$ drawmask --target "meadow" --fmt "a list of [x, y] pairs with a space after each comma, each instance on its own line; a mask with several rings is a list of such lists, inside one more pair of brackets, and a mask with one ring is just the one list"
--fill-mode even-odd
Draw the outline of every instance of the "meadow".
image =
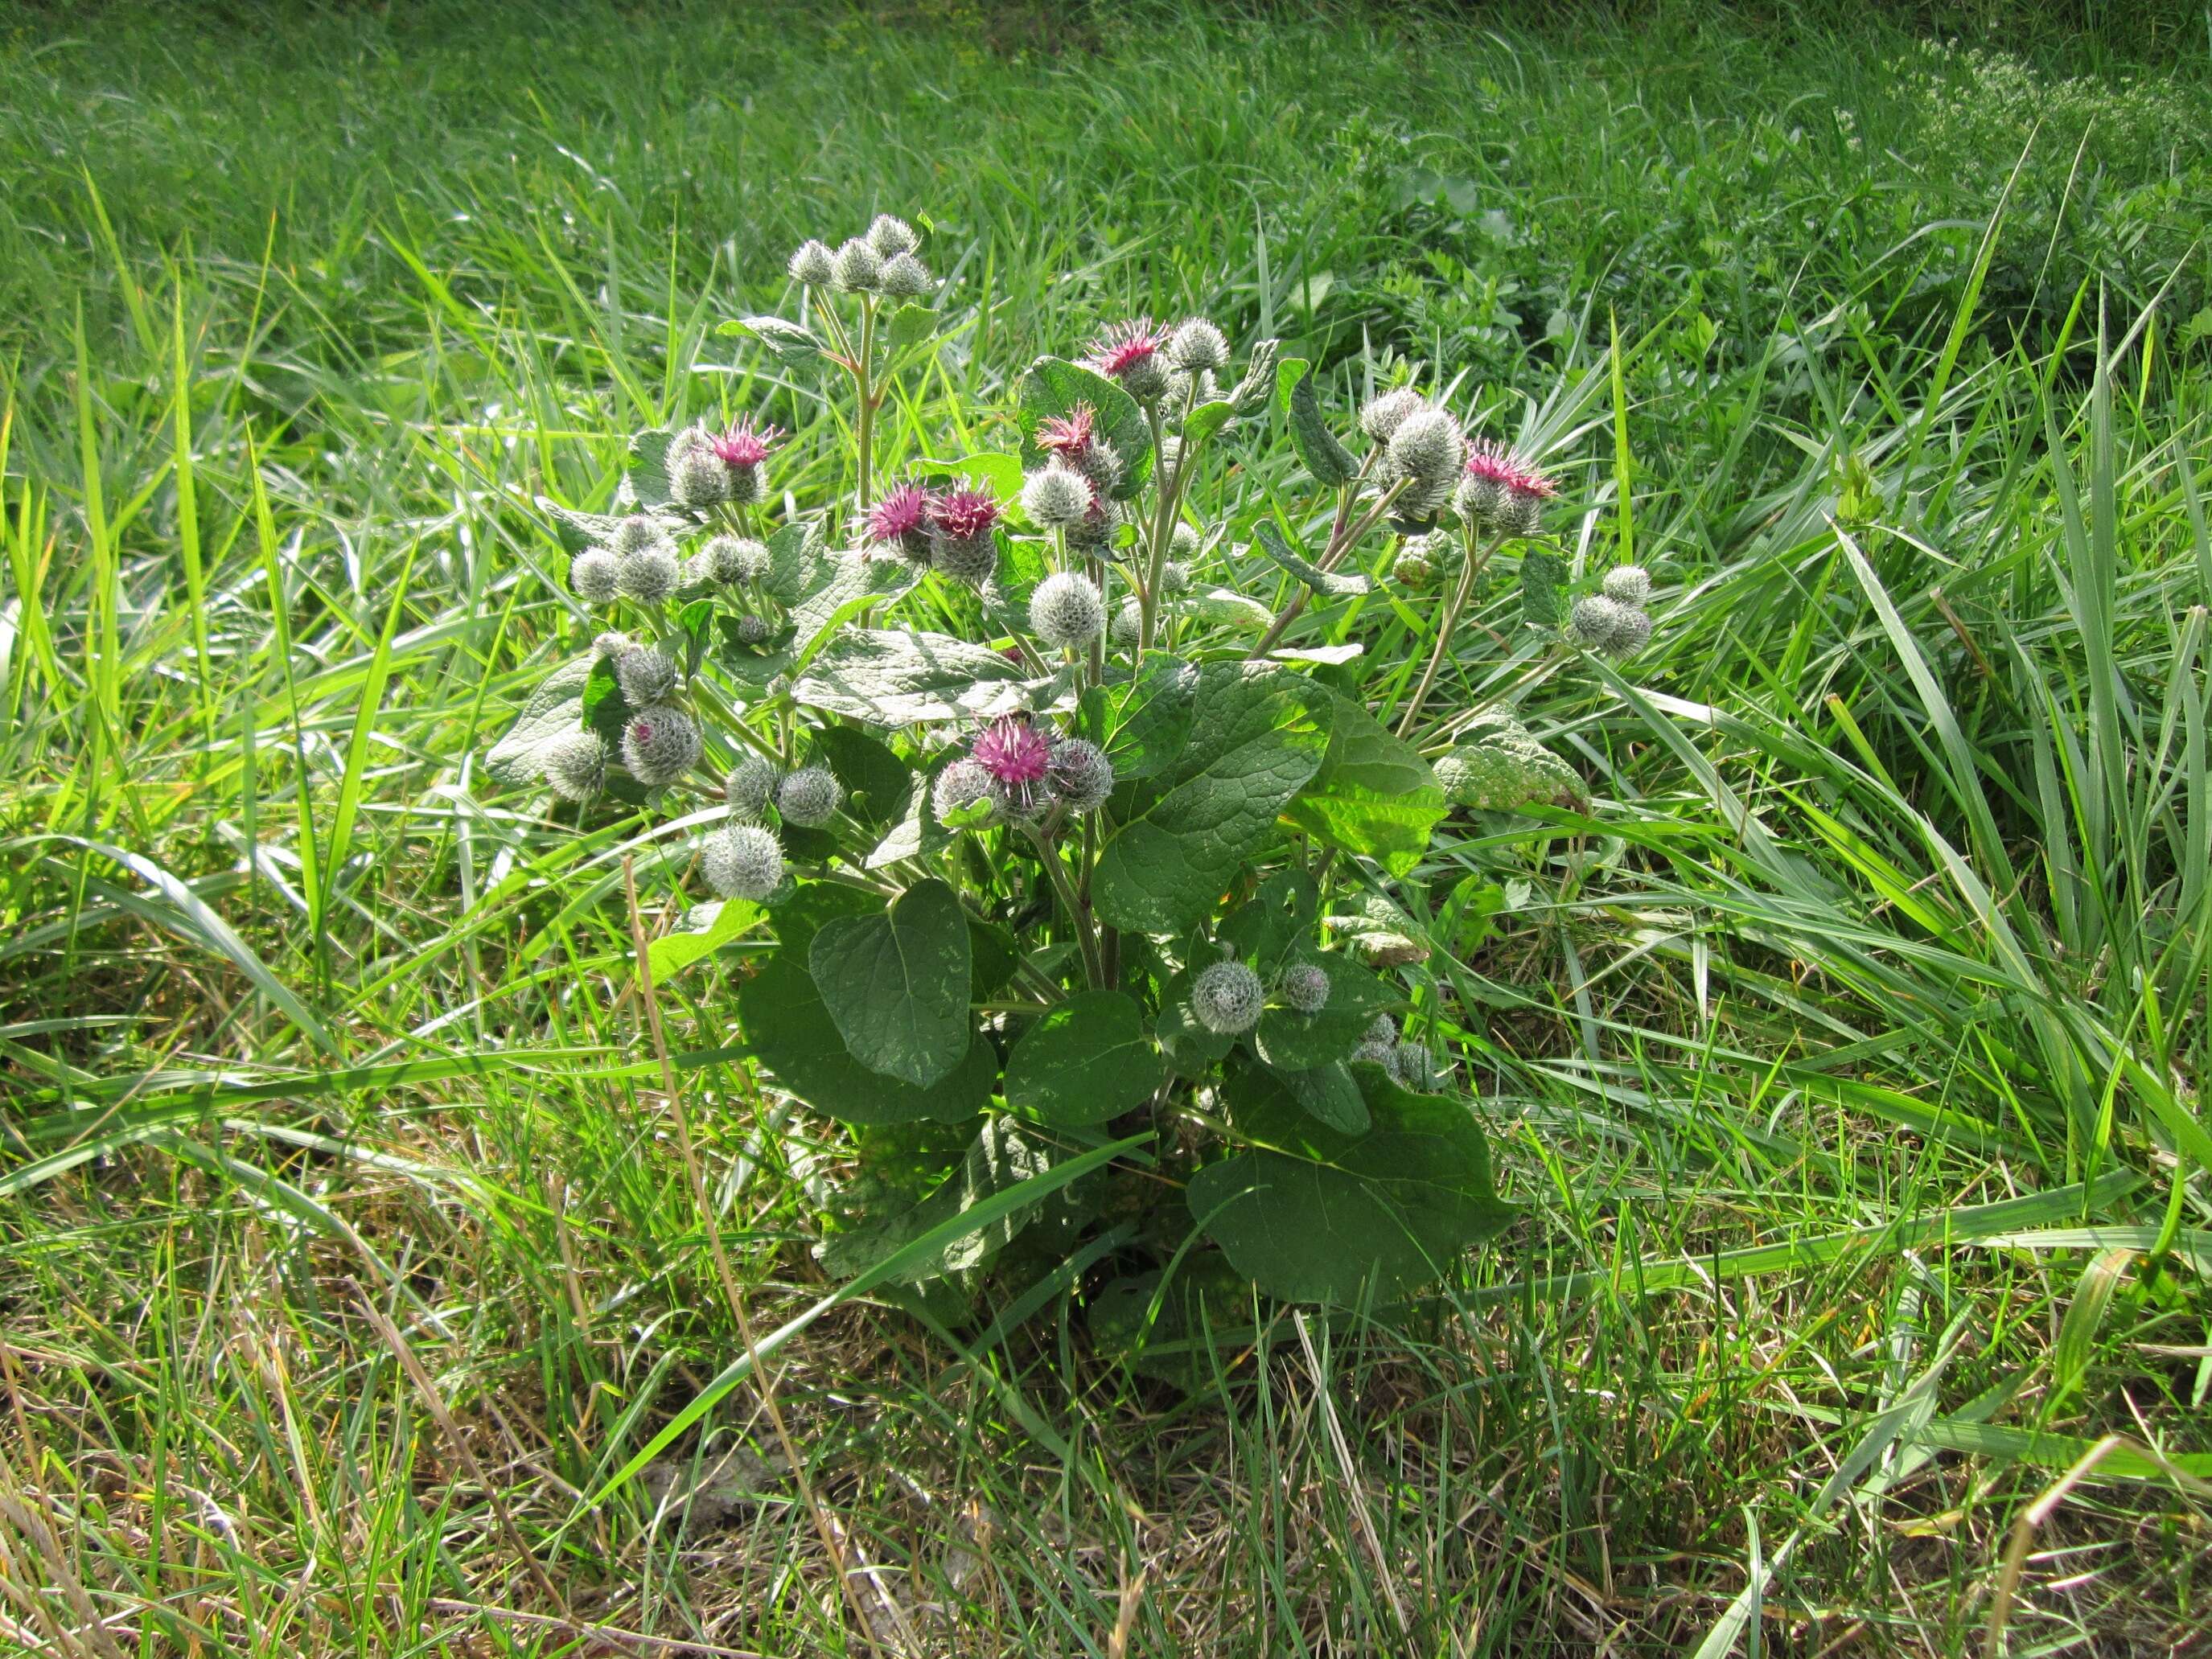
[[[2182, 1654], [2212, 1652], [2212, 1121], [2202, 1101], [2211, 996], [2212, 88], [2203, 30], [1934, 40], [1869, 15], [1679, 6], [1542, 16], [1220, 6], [638, 7], [0, 7], [0, 1650], [72, 1655], [862, 1655]], [[951, 1324], [889, 1295], [842, 1299], [810, 1250], [842, 1133], [763, 1082], [732, 1018], [743, 948], [687, 959], [652, 990], [687, 1117], [683, 1146], [639, 994], [637, 939], [668, 937], [698, 886], [683, 831], [641, 813], [581, 832], [483, 759], [543, 670], [585, 639], [547, 504], [604, 508], [631, 432], [766, 399], [822, 489], [842, 414], [724, 320], [788, 306], [790, 249], [887, 210], [915, 220], [945, 285], [940, 337], [882, 417], [885, 462], [1006, 446], [1014, 374], [1124, 315], [1201, 315], [1309, 360], [1340, 406], [1423, 365], [1468, 417], [1504, 425], [1572, 392], [1558, 550], [1577, 575], [1632, 558], [1654, 573], [1650, 644], [1623, 664], [1519, 643], [1510, 585], [1478, 590], [1454, 706], [1507, 705], [1584, 781], [1587, 805], [1455, 816], [1397, 891], [1430, 953], [1406, 982], [1474, 1092], [1515, 1222], [1409, 1318], [1249, 1302], [1169, 1364], [1116, 1352], [1079, 1269]], [[1378, 707], [1405, 698], [1434, 605], [1388, 580], [1293, 637], [1359, 644]], [[1278, 434], [1237, 462], [1215, 574], [1273, 606], [1285, 590], [1249, 532], [1297, 468]], [[708, 1381], [753, 1350], [761, 1365], [667, 1453], [617, 1480]]]

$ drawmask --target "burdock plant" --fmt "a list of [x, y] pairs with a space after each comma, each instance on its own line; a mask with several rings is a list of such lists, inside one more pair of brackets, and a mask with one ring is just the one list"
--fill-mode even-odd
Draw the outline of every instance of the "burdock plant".
[[[695, 857], [678, 859], [692, 937], [744, 945], [725, 987], [739, 1035], [772, 1088], [850, 1129], [851, 1202], [831, 1205], [822, 1260], [839, 1274], [885, 1266], [946, 1296], [976, 1295], [996, 1266], [1036, 1281], [1046, 1247], [1146, 1273], [1187, 1259], [1194, 1226], [1222, 1263], [1279, 1297], [1350, 1303], [1412, 1291], [1505, 1224], [1475, 1109], [1451, 1084], [1465, 1066], [1402, 1033], [1401, 1016], [1448, 988], [1426, 975], [1430, 830], [1450, 811], [1512, 811], [1580, 793], [1579, 780], [1501, 710], [1425, 711], [1450, 665], [1488, 642], [1459, 634], [1485, 568], [1517, 542], [1524, 586], [1554, 592], [1564, 567], [1543, 539], [1552, 478], [1418, 385], [1381, 392], [1340, 440], [1309, 367], [1264, 341], [1242, 348], [1206, 317], [1103, 319], [1082, 361], [1048, 355], [1009, 380], [1006, 402], [881, 454], [878, 418], [898, 376], [939, 339], [921, 231], [886, 213], [852, 236], [807, 240], [788, 259], [798, 314], [734, 319], [722, 332], [777, 360], [769, 400], [634, 435], [610, 514], [554, 510], [589, 649], [550, 669], [490, 758], [492, 774], [603, 828], [638, 811], [684, 819]], [[1419, 673], [1386, 726], [1355, 678], [1363, 635], [1335, 625], [1381, 569], [1449, 596], [1418, 610]], [[1623, 565], [1565, 617], [1528, 610], [1560, 647], [1639, 644], [1650, 579]], [[949, 1218], [988, 1210], [995, 1220], [926, 1258], [901, 1249]], [[797, 441], [770, 422], [818, 393], [848, 406]], [[1329, 611], [1328, 643], [1292, 646], [1288, 634], [1315, 605]], [[1249, 465], [1286, 434], [1299, 471]], [[963, 450], [965, 435], [998, 430], [1001, 448]]]

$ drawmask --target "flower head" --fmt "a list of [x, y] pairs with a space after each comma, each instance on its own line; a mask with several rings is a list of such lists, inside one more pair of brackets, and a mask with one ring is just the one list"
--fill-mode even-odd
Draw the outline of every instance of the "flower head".
[[932, 803], [938, 822], [951, 828], [978, 828], [985, 826], [996, 816], [998, 781], [988, 768], [974, 757], [961, 757], [951, 762], [940, 773], [933, 787]]
[[1035, 441], [1038, 448], [1074, 460], [1090, 447], [1096, 434], [1096, 412], [1089, 404], [1077, 404], [1066, 416], [1048, 417], [1041, 422]]
[[878, 500], [867, 514], [867, 530], [871, 539], [879, 543], [897, 543], [911, 556], [918, 556], [927, 552], [927, 525], [932, 505], [931, 495], [919, 483], [907, 483], [896, 487]]
[[772, 895], [785, 879], [783, 848], [771, 832], [757, 824], [732, 824], [709, 836], [702, 851], [702, 870], [709, 885], [721, 897], [760, 901]]
[[787, 267], [790, 276], [806, 286], [817, 287], [827, 284], [831, 279], [834, 258], [830, 249], [819, 240], [811, 239], [802, 244], [791, 256]]
[[1081, 474], [1056, 460], [1045, 467], [1027, 476], [1021, 494], [1022, 505], [1031, 520], [1042, 528], [1067, 528], [1080, 524], [1095, 504], [1092, 488]]
[[872, 222], [866, 234], [866, 242], [887, 260], [912, 253], [919, 245], [919, 236], [909, 224], [893, 215], [879, 214]]
[[1114, 788], [1115, 773], [1112, 763], [1097, 745], [1082, 738], [1066, 738], [1052, 745], [1048, 773], [1055, 790], [1071, 811], [1079, 814], [1093, 811], [1103, 805]]
[[609, 757], [608, 745], [596, 731], [580, 730], [563, 734], [544, 750], [545, 780], [558, 797], [568, 801], [583, 801], [599, 794], [604, 785]]
[[1096, 584], [1089, 577], [1074, 572], [1060, 572], [1045, 578], [1033, 592], [1029, 613], [1031, 628], [1042, 641], [1054, 647], [1078, 651], [1087, 647], [1103, 634], [1108, 620], [1103, 600]]
[[1633, 564], [1619, 566], [1607, 572], [1601, 583], [1603, 594], [1619, 603], [1639, 609], [1649, 600], [1651, 585], [1649, 573], [1643, 567]]
[[760, 755], [751, 755], [738, 763], [726, 775], [724, 790], [726, 804], [732, 817], [741, 822], [758, 821], [774, 795], [782, 773], [775, 763]]
[[1423, 484], [1443, 483], [1448, 490], [1451, 476], [1461, 470], [1466, 455], [1466, 442], [1456, 421], [1446, 410], [1427, 406], [1407, 416], [1397, 426], [1388, 443], [1388, 458], [1394, 472]]
[[878, 281], [884, 293], [896, 298], [915, 298], [927, 293], [935, 283], [925, 264], [910, 252], [902, 252], [885, 260]]
[[1463, 468], [1468, 477], [1494, 483], [1505, 491], [1534, 495], [1540, 499], [1550, 499], [1558, 494], [1557, 483], [1516, 450], [1486, 439], [1479, 439], [1469, 444]]
[[761, 465], [786, 434], [774, 425], [755, 427], [750, 416], [743, 417], [725, 434], [709, 440], [713, 453], [726, 466], [733, 469]]
[[664, 702], [674, 690], [680, 675], [679, 665], [657, 645], [633, 644], [614, 655], [612, 666], [623, 699], [631, 708], [641, 708]]
[[988, 535], [997, 523], [1001, 510], [994, 495], [985, 490], [954, 489], [935, 497], [928, 506], [928, 517], [933, 528], [952, 540], [969, 542]]
[[1283, 970], [1277, 980], [1277, 994], [1284, 1004], [1297, 1012], [1310, 1015], [1319, 1013], [1327, 1005], [1332, 988], [1327, 971], [1310, 963], [1295, 964]]
[[778, 784], [775, 799], [778, 811], [787, 823], [811, 828], [826, 823], [836, 811], [843, 799], [844, 788], [833, 774], [824, 767], [812, 764], [789, 774]]
[[857, 292], [874, 290], [880, 283], [884, 258], [869, 242], [855, 237], [842, 244], [832, 258], [832, 285], [841, 291]]
[[1371, 398], [1359, 413], [1359, 425], [1369, 438], [1378, 444], [1386, 444], [1406, 419], [1426, 407], [1425, 400], [1412, 387], [1402, 387]]
[[970, 755], [997, 783], [1015, 790], [1029, 787], [1043, 781], [1050, 767], [1052, 749], [1048, 738], [1025, 717], [1015, 715], [994, 719], [975, 739]]
[[614, 554], [604, 547], [592, 547], [578, 556], [569, 569], [572, 584], [579, 596], [590, 604], [605, 604], [615, 597], [618, 587], [620, 563]]
[[687, 774], [701, 757], [704, 744], [699, 728], [689, 714], [672, 705], [659, 704], [640, 708], [623, 726], [623, 763], [638, 781], [650, 788], [672, 783]]
[[1257, 1023], [1265, 1003], [1265, 988], [1256, 971], [1240, 961], [1226, 960], [1210, 965], [1197, 975], [1192, 984], [1190, 997], [1192, 1010], [1201, 1024], [1216, 1034], [1231, 1035], [1248, 1030]]
[[1161, 357], [1170, 331], [1155, 325], [1149, 318], [1137, 318], [1109, 327], [1092, 343], [1089, 367], [1118, 381], [1140, 401], [1156, 398], [1167, 386], [1168, 368]]
[[1176, 366], [1187, 372], [1200, 372], [1220, 368], [1228, 362], [1229, 345], [1221, 330], [1209, 320], [1200, 317], [1188, 319], [1174, 331], [1168, 342], [1169, 355]]

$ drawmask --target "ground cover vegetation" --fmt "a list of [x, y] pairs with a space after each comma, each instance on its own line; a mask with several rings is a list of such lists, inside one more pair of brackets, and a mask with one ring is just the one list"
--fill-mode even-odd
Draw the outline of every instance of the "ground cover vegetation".
[[2212, 814], [2205, 724], [2212, 88], [2172, 31], [1935, 38], [1875, 17], [1669, 9], [1509, 25], [1486, 13], [442, 8], [16, 12], [0, 27], [0, 755], [1, 1644], [71, 1653], [2189, 1652], [2206, 1617], [2212, 1138], [2203, 1108]]

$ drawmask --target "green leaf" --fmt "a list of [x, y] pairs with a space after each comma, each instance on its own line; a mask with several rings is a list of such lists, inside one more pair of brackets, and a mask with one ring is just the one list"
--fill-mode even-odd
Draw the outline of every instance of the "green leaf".
[[[540, 495], [536, 503], [551, 520], [560, 544], [572, 557], [595, 545], [608, 542], [627, 514], [590, 514], [575, 511]], [[690, 527], [685, 520], [666, 514], [647, 514], [670, 535], [679, 535]]]
[[1328, 750], [1318, 772], [1285, 811], [1288, 819], [1343, 851], [1376, 860], [1394, 877], [1410, 873], [1427, 849], [1432, 828], [1449, 811], [1441, 785], [1419, 751], [1383, 728], [1361, 704], [1334, 693]]
[[1195, 714], [1200, 673], [1195, 665], [1157, 652], [1146, 657], [1132, 678], [1100, 688], [1090, 699], [1098, 713], [1091, 727], [1114, 765], [1115, 778], [1124, 783], [1153, 775], [1173, 763], [1186, 749]]
[[1250, 597], [1218, 586], [1192, 592], [1176, 602], [1186, 615], [1202, 623], [1263, 630], [1273, 619], [1273, 613], [1266, 605]]
[[938, 319], [936, 313], [926, 306], [909, 302], [900, 307], [889, 320], [887, 333], [890, 350], [896, 352], [930, 339], [936, 332]]
[[1568, 574], [1566, 563], [1559, 556], [1546, 549], [1531, 547], [1523, 553], [1520, 568], [1521, 609], [1525, 624], [1547, 629], [1558, 628], [1565, 617], [1559, 593]]
[[486, 755], [485, 768], [494, 780], [509, 786], [524, 786], [535, 782], [543, 775], [546, 751], [553, 743], [583, 727], [583, 696], [597, 658], [588, 657], [568, 662], [552, 671], [527, 698], [512, 726]]
[[895, 726], [925, 721], [987, 718], [1024, 708], [1030, 684], [1021, 667], [990, 649], [946, 635], [915, 630], [849, 629], [827, 646], [792, 690], [798, 703], [880, 725]]
[[1120, 385], [1092, 370], [1054, 356], [1040, 356], [1017, 382], [1017, 420], [1022, 436], [1021, 456], [1025, 469], [1043, 466], [1048, 458], [1035, 440], [1044, 420], [1067, 417], [1079, 405], [1088, 405], [1095, 414], [1097, 430], [1111, 443], [1123, 463], [1123, 477], [1113, 493], [1117, 500], [1133, 499], [1151, 474], [1153, 459], [1149, 427], [1140, 406]]
[[1273, 1075], [1255, 1068], [1238, 1073], [1227, 1086], [1232, 1125], [1253, 1148], [1197, 1171], [1186, 1188], [1190, 1212], [1237, 1267], [1267, 1293], [1290, 1300], [1352, 1304], [1369, 1290], [1385, 1303], [1445, 1274], [1465, 1250], [1504, 1229], [1515, 1212], [1494, 1194], [1485, 1136], [1464, 1101], [1413, 1095], [1391, 1084], [1377, 1066], [1352, 1067], [1371, 1120], [1365, 1133], [1346, 1133], [1321, 1122]]
[[1321, 968], [1329, 977], [1331, 992], [1322, 1011], [1309, 1016], [1281, 1006], [1266, 1008], [1255, 1035], [1255, 1047], [1269, 1065], [1285, 1072], [1304, 1071], [1347, 1059], [1376, 1015], [1402, 1008], [1406, 1000], [1402, 993], [1340, 951], [1302, 951], [1293, 959]]
[[619, 752], [623, 730], [632, 710], [622, 691], [610, 656], [598, 656], [592, 660], [580, 700], [581, 724], [598, 732], [611, 749]]
[[[985, 1123], [959, 1165], [934, 1191], [907, 1212], [830, 1237], [817, 1252], [824, 1269], [836, 1279], [854, 1278], [879, 1266], [924, 1236], [1052, 1169], [1053, 1149], [1014, 1121], [1000, 1116]], [[947, 1241], [938, 1248], [908, 1255], [886, 1277], [892, 1281], [915, 1284], [983, 1267], [1038, 1216], [1042, 1201], [1004, 1211], [983, 1226]]]
[[1266, 975], [1297, 946], [1313, 939], [1319, 892], [1313, 878], [1300, 869], [1288, 868], [1273, 872], [1261, 881], [1249, 900], [1233, 906], [1217, 930], [1218, 939]]
[[1301, 460], [1318, 484], [1333, 488], [1350, 481], [1358, 473], [1358, 462], [1334, 435], [1321, 409], [1314, 381], [1305, 374], [1303, 362], [1286, 390], [1290, 430]]
[[1291, 410], [1292, 396], [1297, 387], [1310, 372], [1310, 363], [1305, 359], [1293, 357], [1280, 360], [1275, 370], [1275, 394], [1279, 410], [1287, 416]]
[[762, 585], [768, 594], [787, 606], [796, 605], [830, 580], [822, 531], [816, 520], [791, 521], [777, 528], [766, 540], [771, 561]]
[[832, 725], [816, 732], [814, 741], [821, 757], [848, 793], [843, 810], [866, 829], [878, 830], [891, 823], [908, 806], [914, 775], [909, 766], [881, 741], [858, 728]]
[[969, 1048], [970, 944], [966, 921], [952, 888], [933, 878], [907, 890], [884, 914], [832, 920], [817, 933], [807, 954], [813, 981], [851, 1056], [869, 1069], [927, 1090], [960, 1066]]
[[1327, 691], [1276, 664], [1213, 664], [1201, 670], [1191, 739], [1165, 778], [1166, 788], [1106, 843], [1095, 872], [1093, 890], [1098, 915], [1110, 926], [1138, 932], [1176, 933], [1202, 920], [1274, 824], [1277, 816], [1319, 767], [1327, 749], [1329, 708]]
[[[802, 952], [786, 940], [786, 948], [739, 988], [738, 1000], [740, 1022], [755, 1053], [784, 1090], [830, 1116], [860, 1125], [888, 1125], [930, 1119], [956, 1121], [973, 1115], [987, 1106], [997, 1075], [996, 1052], [984, 1038], [972, 1036], [963, 1059], [952, 1073], [928, 1088], [920, 1088], [869, 1070], [851, 1056], [816, 987]], [[781, 909], [775, 915], [781, 933], [785, 915]]]
[[1310, 1115], [1330, 1128], [1346, 1134], [1362, 1134], [1370, 1127], [1372, 1118], [1347, 1062], [1338, 1060], [1327, 1065], [1302, 1071], [1277, 1073], [1286, 1092]]
[[733, 942], [766, 919], [768, 913], [760, 904], [740, 899], [711, 902], [692, 908], [675, 930], [649, 942], [647, 958], [656, 983], [726, 945]]
[[823, 354], [825, 349], [820, 339], [804, 325], [779, 317], [764, 315], [727, 320], [718, 327], [719, 335], [749, 337], [765, 346], [787, 365], [804, 364]]
[[879, 559], [855, 552], [824, 556], [820, 572], [823, 580], [790, 612], [797, 647], [791, 672], [801, 674], [824, 647], [845, 642], [845, 625], [867, 610], [904, 592], [918, 578], [918, 569], [902, 559]]
[[1249, 356], [1246, 373], [1225, 399], [1232, 414], [1242, 418], [1257, 415], [1264, 410], [1277, 385], [1277, 361], [1279, 351], [1279, 341], [1267, 338], [1255, 343]]
[[1229, 401], [1216, 399], [1195, 406], [1183, 419], [1181, 434], [1187, 453], [1194, 450], [1218, 431], [1232, 419], [1235, 412]]
[[677, 627], [684, 641], [684, 672], [687, 678], [696, 673], [712, 639], [714, 604], [710, 599], [702, 598], [687, 602], [678, 615]]
[[1177, 1074], [1192, 1079], [1201, 1078], [1234, 1049], [1235, 1036], [1213, 1032], [1198, 1021], [1189, 1004], [1193, 974], [1187, 969], [1176, 974], [1163, 989], [1161, 1008], [1155, 1022], [1155, 1036], [1164, 1054]]
[[1309, 588], [1323, 597], [1347, 597], [1368, 593], [1373, 584], [1364, 574], [1323, 571], [1295, 550], [1273, 521], [1262, 520], [1254, 526], [1255, 545], [1260, 552]]
[[672, 494], [665, 465], [665, 455], [673, 434], [665, 429], [652, 429], [635, 434], [628, 447], [625, 472], [629, 495], [639, 507], [652, 507], [667, 504]]
[[940, 472], [959, 478], [971, 487], [985, 489], [1003, 502], [1018, 495], [1025, 476], [1020, 456], [994, 452], [983, 452], [957, 459], [924, 459], [916, 464], [924, 471]]
[[1102, 1123], [1148, 1100], [1164, 1078], [1158, 1050], [1145, 1030], [1142, 1012], [1130, 997], [1114, 990], [1082, 992], [1046, 1011], [1015, 1045], [1006, 1065], [1005, 1092], [1008, 1105], [1058, 1127], [1083, 1127]]

